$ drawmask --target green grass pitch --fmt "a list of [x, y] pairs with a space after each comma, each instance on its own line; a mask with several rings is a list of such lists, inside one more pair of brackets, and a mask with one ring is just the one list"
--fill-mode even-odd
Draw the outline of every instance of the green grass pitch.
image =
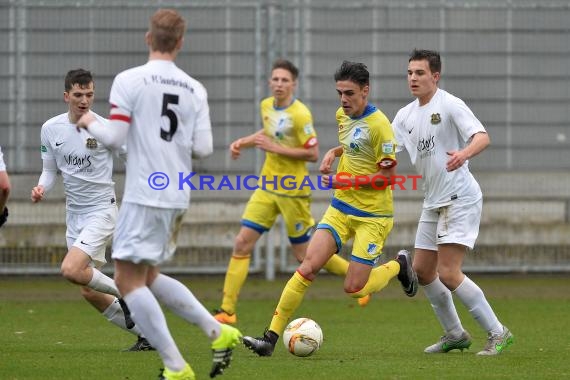
[[[427, 356], [423, 351], [424, 347], [435, 342], [441, 333], [438, 323], [421, 291], [412, 299], [405, 297], [395, 280], [384, 291], [375, 295], [368, 307], [360, 308], [342, 292], [342, 279], [322, 274], [309, 291], [305, 300], [295, 317], [306, 316], [314, 319], [323, 327], [324, 344], [315, 355], [307, 358], [298, 358], [288, 353], [280, 340], [273, 357], [261, 359], [242, 346], [236, 348], [232, 365], [219, 379], [261, 379], [265, 380], [328, 379], [553, 379], [570, 378], [570, 283], [567, 276], [471, 276], [480, 284], [499, 317], [515, 334], [515, 344], [498, 357], [479, 358], [474, 354], [483, 347], [486, 337], [461, 304], [457, 305], [464, 324], [475, 340], [469, 351]], [[12, 277], [0, 279], [0, 380], [43, 379], [102, 379], [131, 380], [157, 379], [161, 362], [156, 352], [123, 353], [119, 350], [132, 344], [135, 338], [111, 325], [80, 297], [78, 288], [59, 278]], [[238, 312], [238, 326], [245, 335], [259, 335], [268, 324], [286, 278], [282, 277], [271, 283], [252, 275], [242, 291]], [[207, 379], [211, 362], [209, 341], [197, 327], [189, 325], [173, 314], [167, 313], [170, 329], [183, 353], [194, 369], [198, 379]], [[219, 306], [223, 276], [188, 276], [180, 278], [209, 309]]]

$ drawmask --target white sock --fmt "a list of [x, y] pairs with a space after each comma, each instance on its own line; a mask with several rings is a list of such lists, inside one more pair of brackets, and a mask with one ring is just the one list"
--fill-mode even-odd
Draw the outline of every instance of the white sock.
[[444, 285], [438, 276], [433, 282], [427, 285], [423, 286], [424, 291], [439, 321], [445, 332], [445, 334], [451, 337], [456, 338], [460, 337], [464, 330], [462, 326], [454, 304], [450, 290]]
[[182, 356], [168, 328], [165, 317], [159, 304], [154, 296], [148, 287], [141, 287], [132, 291], [123, 298], [127, 304], [131, 312], [131, 317], [152, 346], [157, 350], [161, 357], [165, 366], [169, 369], [176, 372], [184, 369], [186, 362]]
[[137, 325], [136, 325], [131, 329], [126, 328], [126, 324], [123, 310], [122, 309], [117, 298], [115, 299], [102, 313], [107, 319], [109, 321], [124, 330], [137, 336], [142, 336], [142, 335]]
[[86, 286], [90, 288], [106, 294], [114, 295], [116, 297], [120, 298], [121, 296], [117, 288], [113, 279], [107, 276], [95, 268], [92, 268], [92, 274], [93, 272], [92, 278]]
[[503, 327], [497, 318], [486, 298], [482, 290], [471, 280], [466, 275], [463, 282], [453, 291], [461, 301], [467, 308], [473, 317], [485, 331], [494, 334], [501, 334], [503, 331]]
[[221, 325], [196, 298], [188, 288], [180, 282], [171, 277], [161, 274], [159, 274], [150, 286], [150, 289], [157, 299], [176, 314], [191, 323], [198, 325], [210, 339], [214, 340], [220, 335], [221, 329]]

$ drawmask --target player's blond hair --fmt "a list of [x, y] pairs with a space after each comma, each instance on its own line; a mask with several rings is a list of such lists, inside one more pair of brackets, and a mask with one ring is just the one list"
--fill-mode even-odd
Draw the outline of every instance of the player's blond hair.
[[149, 29], [151, 41], [151, 46], [152, 50], [164, 53], [170, 53], [174, 51], [178, 43], [184, 36], [186, 29], [186, 22], [182, 16], [176, 11], [172, 9], [160, 9], [154, 13], [150, 20], [150, 25]]

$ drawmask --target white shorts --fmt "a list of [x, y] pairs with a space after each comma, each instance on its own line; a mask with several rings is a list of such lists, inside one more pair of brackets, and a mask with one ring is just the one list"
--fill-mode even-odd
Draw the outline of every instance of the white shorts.
[[176, 248], [177, 235], [181, 226], [185, 209], [171, 209], [152, 207], [126, 202], [121, 205], [114, 238], [112, 258], [138, 264], [142, 263], [153, 266], [159, 265], [172, 257]]
[[66, 218], [67, 229], [66, 234], [67, 246], [69, 250], [73, 246], [79, 248], [91, 257], [94, 266], [98, 267], [107, 262], [105, 256], [106, 246], [114, 231], [117, 217], [117, 208], [114, 204], [113, 206], [93, 212], [83, 213], [76, 213], [67, 211]]
[[482, 199], [473, 203], [465, 204], [454, 202], [451, 205], [429, 210], [423, 210], [419, 221], [415, 243], [415, 248], [437, 251], [438, 244], [460, 244], [472, 249], [478, 236], [482, 209]]

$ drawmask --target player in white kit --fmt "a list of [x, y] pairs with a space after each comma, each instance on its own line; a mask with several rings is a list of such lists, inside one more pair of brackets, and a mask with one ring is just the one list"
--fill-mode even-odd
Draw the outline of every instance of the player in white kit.
[[463, 101], [438, 87], [441, 70], [441, 60], [438, 52], [426, 50], [413, 50], [409, 60], [407, 77], [410, 91], [417, 99], [398, 111], [392, 123], [398, 145], [397, 151], [407, 150], [414, 165], [424, 181], [425, 197], [416, 235], [413, 267], [424, 290], [445, 333], [440, 341], [426, 348], [425, 353], [444, 353], [454, 349], [462, 350], [471, 346], [471, 336], [463, 329], [452, 299], [452, 293], [457, 296], [488, 335], [486, 347], [477, 355], [497, 355], [513, 342], [513, 336], [505, 325], [500, 323], [480, 288], [462, 272], [462, 264], [467, 250], [472, 249], [478, 235], [482, 206], [482, 191], [468, 168], [468, 160], [484, 150], [490, 142], [487, 132], [481, 123]]
[[9, 195], [11, 188], [11, 186], [5, 163], [3, 159], [3, 154], [0, 146], [0, 227], [6, 223], [8, 216], [8, 209], [6, 205]]
[[113, 280], [98, 269], [106, 263], [105, 254], [106, 245], [114, 232], [117, 209], [114, 185], [112, 180], [113, 160], [113, 151], [102, 144], [85, 130], [77, 131], [76, 123], [83, 114], [91, 114], [103, 123], [107, 121], [90, 110], [94, 99], [94, 82], [90, 72], [82, 69], [70, 70], [66, 75], [64, 98], [69, 107], [67, 112], [54, 117], [45, 122], [41, 130], [41, 153], [43, 168], [37, 186], [32, 189], [31, 198], [34, 203], [40, 202], [53, 187], [59, 170], [62, 174], [66, 199], [66, 236], [68, 251], [61, 265], [62, 275], [71, 282], [81, 286], [82, 296], [111, 322], [138, 337], [137, 341], [128, 351], [152, 350], [152, 348], [131, 320], [128, 309], [120, 298], [120, 294]]
[[185, 20], [174, 10], [160, 9], [151, 17], [150, 28], [145, 37], [149, 50], [149, 61], [145, 64], [119, 73], [114, 80], [110, 96], [110, 123], [106, 126], [93, 115], [85, 114], [78, 125], [86, 129], [104, 143], [118, 147], [126, 141], [129, 152], [126, 171], [126, 185], [113, 244], [113, 258], [115, 262], [115, 280], [131, 311], [133, 319], [162, 358], [165, 367], [161, 375], [162, 379], [195, 379], [195, 373], [182, 356], [170, 333], [158, 301], [189, 322], [198, 325], [212, 341], [213, 361], [210, 378], [220, 374], [230, 363], [233, 349], [241, 338], [241, 333], [231, 326], [220, 324], [181, 282], [160, 273], [158, 266], [173, 256], [178, 231], [190, 199], [190, 187], [180, 182], [179, 173], [187, 175], [192, 171], [192, 157], [205, 157], [214, 151], [206, 89], [201, 84], [176, 66], [174, 61], [182, 46], [186, 25]]

